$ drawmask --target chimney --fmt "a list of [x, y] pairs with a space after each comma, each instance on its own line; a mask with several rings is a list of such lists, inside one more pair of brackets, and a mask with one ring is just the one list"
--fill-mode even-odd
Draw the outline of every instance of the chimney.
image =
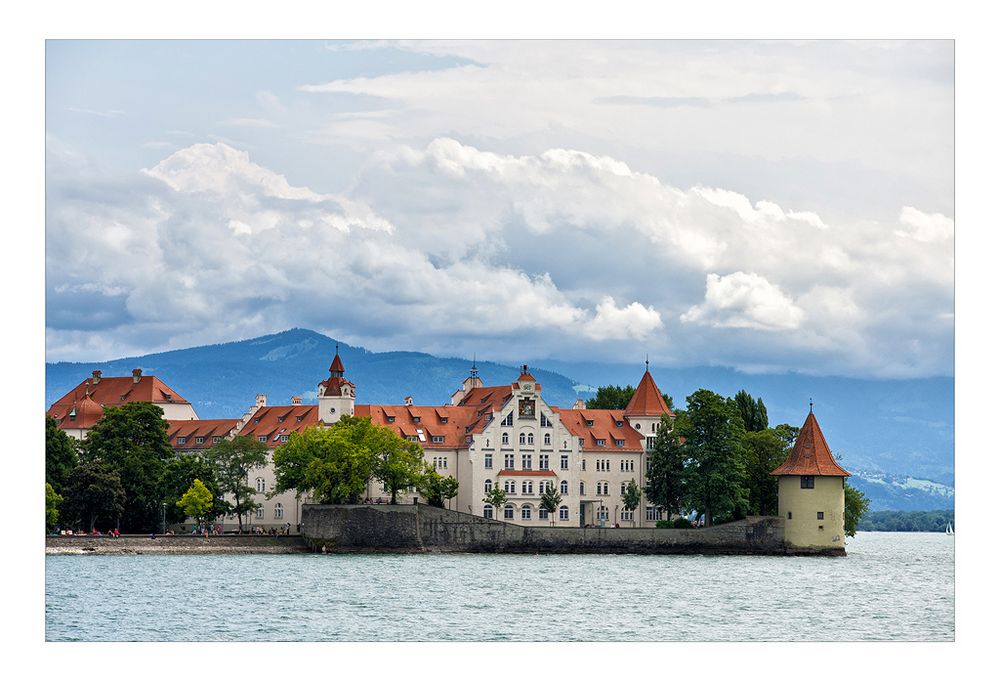
[[255, 406], [258, 408], [266, 406], [266, 394], [257, 394], [256, 399]]
[[133, 383], [139, 383], [141, 378], [142, 372], [142, 368], [137, 368], [132, 370], [133, 379]]
[[291, 404], [294, 405], [301, 405], [301, 401], [302, 401], [300, 396], [292, 396], [291, 399]]
[[101, 379], [102, 372], [99, 370], [94, 370], [92, 373], [93, 379], [92, 377], [92, 382], [94, 385], [98, 384]]
[[404, 406], [408, 407], [413, 406], [413, 401], [412, 396], [406, 396], [404, 399]]

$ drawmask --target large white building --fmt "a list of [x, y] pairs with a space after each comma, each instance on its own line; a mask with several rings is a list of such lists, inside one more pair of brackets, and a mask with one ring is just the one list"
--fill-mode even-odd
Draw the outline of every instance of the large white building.
[[[318, 384], [318, 405], [304, 405], [294, 396], [289, 405], [271, 406], [261, 394], [242, 419], [200, 420], [190, 405], [154, 377], [140, 377], [157, 381], [152, 398], [170, 397], [164, 405], [171, 444], [178, 453], [208, 449], [222, 438], [238, 435], [254, 437], [273, 451], [293, 434], [311, 426], [333, 424], [344, 415], [365, 417], [422, 446], [426, 460], [444, 475], [453, 475], [459, 482], [458, 496], [447, 504], [455, 510], [493, 518], [495, 509], [481, 500], [492, 487], [503, 487], [509, 500], [497, 519], [520, 524], [570, 526], [596, 525], [651, 526], [662, 516], [659, 510], [642, 502], [633, 514], [625, 508], [621, 497], [630, 481], [644, 487], [648, 453], [663, 415], [673, 416], [647, 368], [625, 410], [589, 410], [578, 404], [569, 410], [548, 404], [542, 396], [542, 387], [524, 366], [516, 380], [501, 386], [484, 386], [474, 366], [447, 406], [388, 405], [355, 404], [355, 385], [345, 378], [345, 369], [338, 352], [329, 368], [330, 376]], [[250, 524], [266, 528], [299, 525], [303, 500], [291, 492], [267, 498], [274, 485], [274, 471], [270, 461], [265, 468], [251, 473], [249, 483], [257, 491], [260, 507]], [[100, 415], [102, 403], [90, 378], [49, 409], [63, 428], [80, 438]], [[550, 518], [539, 504], [545, 486], [554, 486], [563, 498], [559, 510]], [[367, 495], [374, 500], [388, 501], [388, 494], [372, 482]], [[86, 423], [79, 420], [82, 412], [87, 414]], [[227, 530], [236, 519], [226, 519]]]

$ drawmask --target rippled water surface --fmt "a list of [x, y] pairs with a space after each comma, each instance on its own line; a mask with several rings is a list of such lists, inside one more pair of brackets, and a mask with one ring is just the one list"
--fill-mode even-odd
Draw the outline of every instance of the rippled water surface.
[[54, 641], [232, 641], [575, 640], [600, 641], [675, 640], [954, 640], [954, 539], [941, 533], [861, 533], [849, 543], [846, 558], [445, 554], [383, 555], [46, 556], [46, 639]]

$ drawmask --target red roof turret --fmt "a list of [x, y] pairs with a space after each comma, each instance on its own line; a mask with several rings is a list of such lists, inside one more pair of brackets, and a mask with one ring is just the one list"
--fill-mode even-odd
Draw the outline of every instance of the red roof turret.
[[830, 476], [849, 477], [850, 473], [837, 464], [813, 413], [811, 410], [797, 437], [794, 445], [785, 462], [770, 474], [776, 476], [787, 475]]
[[674, 415], [667, 405], [661, 393], [651, 375], [647, 369], [624, 411], [624, 416], [658, 416], [665, 414], [672, 417]]

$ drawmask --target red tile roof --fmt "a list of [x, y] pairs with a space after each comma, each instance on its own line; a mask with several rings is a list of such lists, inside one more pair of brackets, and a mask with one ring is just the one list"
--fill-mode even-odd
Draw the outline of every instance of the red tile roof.
[[[232, 430], [240, 425], [240, 419], [200, 419], [196, 420], [167, 420], [168, 438], [172, 447], [176, 450], [209, 449], [215, 444], [214, 438], [227, 438]], [[184, 438], [184, 442], [180, 442], [179, 438]], [[198, 438], [202, 438], [202, 442], [198, 442]]]
[[849, 477], [850, 473], [837, 464], [828, 446], [814, 414], [810, 411], [785, 462], [770, 474], [776, 476], [787, 475], [830, 476]]
[[343, 374], [345, 370], [341, 359], [339, 355], [339, 350], [338, 350], [331, 364], [330, 369], [331, 374], [338, 372], [341, 374]]
[[73, 402], [53, 405], [48, 414], [54, 417], [63, 429], [91, 429], [103, 415], [103, 407], [92, 399], [89, 395], [85, 394], [82, 398]]
[[654, 380], [647, 369], [623, 413], [629, 416], [659, 416], [663, 414], [673, 416]]
[[[390, 428], [404, 438], [417, 438], [416, 442], [424, 449], [453, 449], [467, 447], [468, 425], [476, 419], [477, 409], [473, 407], [449, 406], [362, 405], [355, 405], [355, 416], [372, 418], [372, 423]], [[443, 438], [442, 442], [434, 442], [435, 437]]]
[[[51, 415], [65, 427], [74, 428], [89, 428], [94, 424], [80, 425], [81, 405], [84, 400], [92, 401], [97, 406], [97, 413], [89, 404], [84, 407], [89, 415], [96, 413], [98, 419], [103, 413], [102, 406], [114, 406], [135, 402], [151, 402], [158, 405], [171, 404], [191, 404], [156, 376], [100, 377], [100, 372], [94, 372], [94, 376], [85, 380], [53, 404], [46, 413]], [[77, 405], [76, 419], [71, 421], [67, 420], [75, 405]]]
[[458, 406], [463, 407], [471, 407], [475, 409], [475, 415], [466, 425], [468, 434], [481, 433], [489, 422], [489, 417], [495, 412], [499, 412], [507, 402], [511, 399], [513, 390], [511, 385], [473, 388], [463, 397]]
[[[553, 407], [553, 411], [558, 414], [563, 424], [572, 435], [583, 440], [583, 451], [599, 451], [640, 452], [644, 451], [645, 436], [631, 427], [625, 417], [625, 412], [617, 410], [581, 409], [562, 409]], [[619, 447], [615, 445], [615, 440], [624, 440], [624, 446]], [[605, 440], [604, 446], [597, 445], [597, 440]]]
[[270, 449], [282, 445], [281, 437], [289, 435], [293, 432], [301, 432], [310, 426], [316, 425], [319, 421], [318, 405], [287, 405], [283, 406], [269, 406], [258, 409], [236, 435], [256, 438], [265, 437], [265, 442]]

